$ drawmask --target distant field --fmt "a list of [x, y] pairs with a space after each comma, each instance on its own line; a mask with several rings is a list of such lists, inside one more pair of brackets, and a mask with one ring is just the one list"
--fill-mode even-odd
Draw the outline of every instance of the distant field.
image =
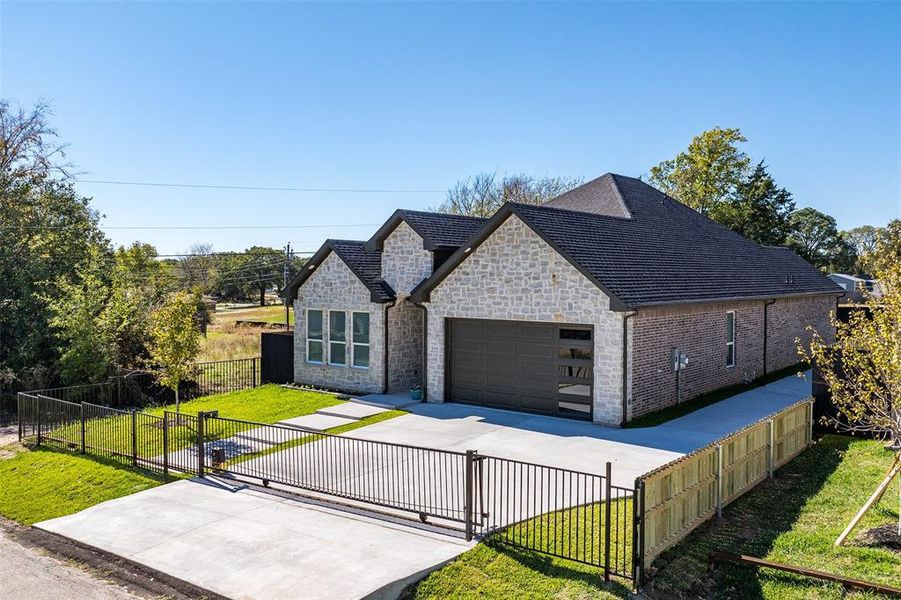
[[[256, 321], [277, 324], [284, 324], [285, 310], [283, 306], [268, 306], [216, 311], [201, 348], [199, 361], [227, 360], [252, 357], [260, 355], [260, 333], [265, 330], [257, 327], [236, 325], [236, 321]], [[291, 326], [294, 322], [293, 309], [289, 314]]]

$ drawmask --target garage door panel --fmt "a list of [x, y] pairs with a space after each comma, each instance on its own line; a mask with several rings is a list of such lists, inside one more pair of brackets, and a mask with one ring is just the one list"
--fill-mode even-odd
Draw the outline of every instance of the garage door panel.
[[484, 391], [483, 395], [484, 403], [489, 405], [502, 407], [515, 408], [517, 407], [516, 396], [500, 391], [493, 391], [489, 389]]
[[[519, 321], [488, 321], [451, 319], [446, 323], [450, 341], [448, 348], [448, 392], [450, 400], [489, 406], [549, 414], [565, 414], [571, 416], [590, 417], [591, 398], [567, 394], [565, 398], [571, 406], [561, 406], [558, 388], [561, 378], [559, 371], [560, 348], [570, 343], [560, 339], [560, 325], [531, 323]], [[590, 387], [579, 385], [578, 393], [590, 392]], [[567, 382], [581, 384], [584, 380]], [[571, 388], [566, 391], [577, 391]]]

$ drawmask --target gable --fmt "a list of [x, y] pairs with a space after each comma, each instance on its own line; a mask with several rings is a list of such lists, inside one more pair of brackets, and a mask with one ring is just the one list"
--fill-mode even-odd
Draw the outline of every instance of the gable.
[[423, 239], [415, 230], [402, 220], [383, 242], [381, 256], [382, 263], [381, 276], [387, 284], [399, 294], [406, 295], [424, 279], [431, 275], [432, 265], [432, 252], [423, 249]]
[[337, 253], [331, 252], [318, 265], [297, 290], [297, 301], [302, 305], [328, 308], [332, 306], [342, 305], [349, 302], [357, 304], [371, 302], [370, 291]]
[[[520, 318], [525, 318], [529, 311], [540, 311], [550, 321], [554, 314], [568, 314], [587, 308], [591, 311], [610, 308], [610, 298], [516, 215], [511, 214], [483, 241], [471, 249], [466, 259], [448, 274], [431, 292], [430, 301], [434, 303], [457, 303], [470, 306], [479, 305], [484, 318], [503, 318], [513, 309]], [[586, 306], [574, 306], [582, 303]]]

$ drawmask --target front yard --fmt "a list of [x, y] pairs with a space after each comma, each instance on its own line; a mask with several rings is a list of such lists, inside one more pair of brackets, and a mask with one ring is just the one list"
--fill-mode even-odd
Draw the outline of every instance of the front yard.
[[[153, 487], [165, 482], [159, 474], [129, 467], [121, 461], [98, 456], [89, 449], [86, 456], [44, 446], [30, 451], [16, 443], [0, 449], [0, 515], [25, 524], [74, 513], [95, 504]], [[318, 410], [344, 403], [333, 395], [319, 392], [287, 389], [273, 384], [257, 388], [200, 398], [180, 404], [182, 414], [195, 415], [200, 411], [218, 410], [223, 417], [269, 424], [290, 418], [314, 413]], [[127, 461], [131, 451], [130, 414], [104, 419], [86, 421], [87, 440], [105, 440], [106, 447], [122, 453]], [[158, 419], [152, 422], [139, 420], [138, 442], [140, 455], [149, 457], [163, 453], [162, 438], [159, 434]], [[169, 452], [190, 446], [196, 442], [193, 430], [186, 426], [170, 426]], [[391, 410], [328, 430], [332, 433], [341, 433], [401, 415], [403, 411]], [[80, 424], [64, 426], [53, 433], [54, 437], [77, 442], [80, 438]], [[162, 416], [165, 410], [174, 411], [175, 407], [170, 405], [146, 410], [153, 415]], [[217, 439], [218, 431], [208, 431], [207, 440]], [[266, 453], [285, 449], [278, 445], [269, 449]]]

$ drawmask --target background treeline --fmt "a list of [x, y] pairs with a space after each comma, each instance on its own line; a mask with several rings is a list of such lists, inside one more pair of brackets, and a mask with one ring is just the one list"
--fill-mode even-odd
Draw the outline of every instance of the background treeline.
[[[49, 108], [42, 104], [29, 110], [15, 109], [0, 99], [0, 398], [22, 389], [101, 381], [108, 376], [146, 367], [150, 358], [153, 316], [176, 292], [188, 292], [195, 303], [198, 326], [208, 319], [209, 300], [266, 302], [268, 291], [282, 292], [286, 256], [282, 249], [252, 247], [242, 252], [213, 253], [209, 246], [198, 245], [178, 256], [160, 257], [152, 245], [137, 242], [127, 247], [114, 248], [99, 226], [100, 215], [90, 207], [90, 198], [79, 196], [72, 183], [70, 164], [65, 161], [65, 146], [56, 143], [56, 133], [48, 124]], [[293, 257], [288, 261], [289, 277], [295, 274], [301, 261]]]
[[[866, 263], [865, 256], [872, 255], [879, 238], [889, 236], [890, 230], [867, 225], [840, 232], [833, 217], [810, 207], [798, 208], [791, 192], [778, 185], [764, 160], [753, 161], [740, 147], [748, 141], [739, 129], [725, 129], [717, 127], [702, 133], [692, 139], [687, 149], [651, 168], [644, 178], [659, 189], [725, 226], [761, 244], [789, 247], [811, 263], [825, 271], [869, 275], [875, 272], [873, 266]], [[534, 177], [522, 174], [500, 176], [490, 173], [482, 173], [459, 183], [449, 191], [447, 199], [436, 209], [446, 213], [489, 216], [506, 201], [540, 204], [584, 182], [584, 180], [555, 177]], [[894, 220], [890, 226], [900, 227]], [[850, 200], [865, 202], [864, 198]]]

